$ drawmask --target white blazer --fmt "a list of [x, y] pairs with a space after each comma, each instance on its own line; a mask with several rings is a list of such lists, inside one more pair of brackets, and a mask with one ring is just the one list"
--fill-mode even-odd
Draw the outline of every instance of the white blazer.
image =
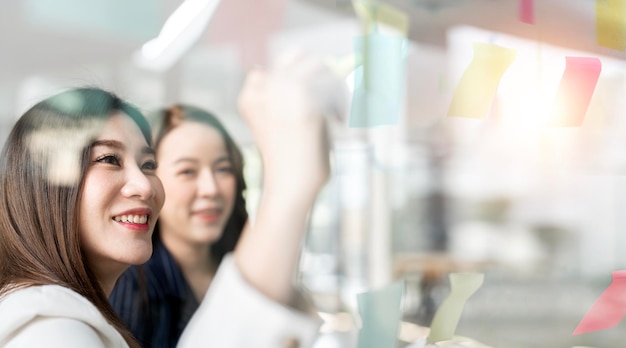
[[[245, 348], [252, 347], [283, 347], [297, 343], [296, 347], [310, 347], [316, 338], [321, 321], [317, 318], [291, 308], [280, 305], [268, 299], [244, 280], [235, 265], [233, 258], [229, 255], [223, 260], [203, 302], [185, 330], [178, 344], [180, 348], [203, 347]], [[29, 287], [11, 292], [0, 299], [0, 346], [9, 348], [26, 347], [46, 347], [81, 348], [85, 347], [104, 348], [121, 348], [128, 347], [122, 337], [106, 320], [92, 303], [74, 291], [57, 285], [46, 285]]]

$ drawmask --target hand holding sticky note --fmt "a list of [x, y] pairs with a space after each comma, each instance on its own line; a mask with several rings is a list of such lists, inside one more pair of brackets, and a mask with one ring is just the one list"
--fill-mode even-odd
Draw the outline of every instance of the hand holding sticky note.
[[427, 340], [429, 344], [443, 341], [447, 341], [452, 339], [461, 316], [465, 303], [482, 285], [484, 281], [484, 274], [476, 273], [453, 273], [449, 275], [451, 287], [451, 292], [441, 305], [435, 315], [431, 324], [431, 330]]

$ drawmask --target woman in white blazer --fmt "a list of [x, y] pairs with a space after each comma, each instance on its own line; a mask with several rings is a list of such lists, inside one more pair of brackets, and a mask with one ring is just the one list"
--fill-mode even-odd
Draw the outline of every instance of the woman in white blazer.
[[[151, 233], [164, 200], [163, 188], [155, 173], [157, 165], [150, 141], [150, 131], [143, 116], [136, 108], [112, 94], [95, 88], [83, 88], [64, 92], [40, 102], [22, 116], [9, 135], [0, 160], [0, 347], [137, 347], [137, 343], [112, 310], [107, 298], [118, 277], [128, 266], [145, 262], [152, 253]], [[279, 347], [296, 343], [309, 346], [316, 336], [319, 320], [290, 306], [295, 294], [291, 281], [296, 266], [307, 213], [328, 176], [328, 151], [322, 114], [330, 107], [309, 92], [319, 92], [320, 65], [292, 61], [276, 72], [254, 71], [249, 74], [239, 99], [239, 107], [253, 134], [263, 159], [264, 171], [264, 189], [254, 226], [247, 226], [236, 250], [223, 261], [202, 303], [179, 342], [179, 347]]]

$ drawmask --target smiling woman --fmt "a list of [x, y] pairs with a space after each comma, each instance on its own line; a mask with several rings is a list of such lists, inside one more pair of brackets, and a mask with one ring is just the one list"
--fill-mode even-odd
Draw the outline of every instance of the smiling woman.
[[141, 264], [147, 261], [152, 253], [151, 233], [164, 200], [164, 192], [160, 181], [156, 176], [156, 161], [154, 153], [146, 139], [142, 138], [138, 127], [127, 115], [118, 113], [113, 116], [106, 122], [102, 131], [90, 147], [87, 170], [84, 176], [82, 192], [79, 205], [81, 246], [89, 263], [107, 294], [111, 291], [121, 273], [130, 265]]
[[153, 236], [154, 254], [145, 265], [130, 268], [120, 278], [109, 298], [115, 310], [144, 347], [174, 347], [183, 331], [198, 308], [224, 256], [233, 251], [248, 218], [244, 196], [243, 162], [241, 152], [219, 120], [211, 113], [190, 105], [175, 105], [156, 112], [151, 118], [155, 131], [154, 141], [159, 167], [156, 172], [163, 184], [167, 198], [161, 213]]
[[[135, 345], [131, 335], [116, 316], [108, 303], [106, 293], [129, 263], [143, 263], [151, 254], [150, 233], [138, 234], [111, 219], [118, 213], [131, 208], [148, 207], [152, 210], [150, 224], [154, 225], [159, 210], [163, 203], [163, 190], [152, 169], [141, 169], [145, 161], [154, 162], [154, 156], [141, 150], [149, 146], [150, 134], [148, 123], [137, 109], [109, 93], [97, 89], [85, 88], [61, 93], [35, 105], [17, 122], [6, 143], [0, 162], [0, 181], [2, 189], [0, 193], [0, 294], [6, 296], [0, 307], [11, 305], [9, 293], [17, 294], [36, 291], [57, 292], [60, 297], [82, 296], [88, 299], [102, 315], [131, 345]], [[120, 192], [126, 192], [127, 196], [141, 195], [141, 198], [124, 200]], [[3, 335], [0, 328], [0, 343], [7, 344]], [[16, 312], [0, 310], [3, 315]], [[2, 324], [14, 321], [2, 319]]]
[[[164, 198], [154, 154], [150, 148], [150, 132], [145, 119], [136, 109], [108, 92], [86, 88], [65, 92], [40, 102], [19, 119], [9, 136], [0, 161], [0, 347], [139, 347], [138, 343], [126, 329], [107, 301], [107, 297], [119, 275], [129, 266], [144, 263], [152, 252], [152, 232]], [[311, 98], [310, 86], [322, 71], [310, 68], [323, 66], [302, 60], [303, 70], [294, 62], [274, 72], [254, 71], [246, 81], [239, 104], [262, 154], [266, 173], [264, 191], [255, 225], [246, 229], [233, 256], [221, 254], [222, 260], [201, 303], [181, 337], [177, 347], [276, 347], [295, 340], [303, 346], [311, 345], [319, 327], [319, 319], [289, 306], [297, 294], [291, 283], [302, 240], [307, 214], [329, 173], [328, 151], [322, 110], [329, 110], [323, 101]], [[238, 179], [230, 170], [235, 160], [217, 145], [212, 156], [183, 157], [183, 167], [161, 176], [181, 179], [183, 187], [188, 177], [206, 179], [197, 184], [198, 196], [182, 194], [173, 200], [186, 207], [182, 213], [173, 208], [172, 215], [193, 229], [190, 240], [207, 242], [219, 239], [232, 211], [237, 211]], [[297, 96], [285, 109], [284, 96], [288, 94]], [[162, 156], [163, 161], [179, 162], [180, 158]], [[171, 230], [174, 240], [188, 238]], [[214, 130], [207, 127], [205, 137]], [[174, 139], [176, 129], [169, 134]]]

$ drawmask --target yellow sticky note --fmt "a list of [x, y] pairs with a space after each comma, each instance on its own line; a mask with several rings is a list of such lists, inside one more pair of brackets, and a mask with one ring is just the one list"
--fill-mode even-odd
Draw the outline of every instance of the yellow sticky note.
[[449, 275], [451, 287], [451, 292], [438, 309], [431, 324], [431, 329], [426, 343], [433, 343], [450, 340], [453, 338], [465, 304], [468, 298], [472, 295], [482, 286], [484, 279], [484, 274], [478, 273], [453, 273]]
[[464, 73], [456, 89], [448, 112], [448, 116], [453, 116], [473, 118], [485, 118], [488, 112], [498, 87], [501, 78], [514, 60], [516, 55], [516, 50], [503, 47], [491, 44], [475, 42], [473, 46], [474, 55], [472, 61]]
[[626, 48], [626, 12], [626, 0], [596, 0], [596, 4], [595, 8], [596, 12], [596, 41], [598, 45], [622, 51]]
[[353, 0], [353, 6], [356, 13], [361, 20], [367, 32], [377, 31], [377, 25], [380, 23], [387, 25], [396, 29], [406, 37], [409, 27], [409, 18], [407, 14], [387, 4], [358, 0]]

